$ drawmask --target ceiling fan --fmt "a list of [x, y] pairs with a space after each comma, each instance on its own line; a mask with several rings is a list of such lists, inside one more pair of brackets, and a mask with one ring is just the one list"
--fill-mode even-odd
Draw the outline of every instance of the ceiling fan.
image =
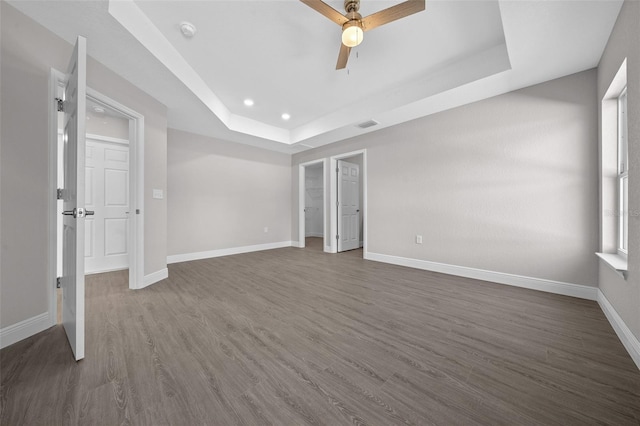
[[408, 0], [396, 5], [370, 15], [364, 18], [358, 13], [360, 6], [360, 0], [344, 0], [345, 16], [338, 11], [326, 3], [320, 0], [299, 0], [342, 27], [342, 42], [337, 62], [336, 69], [342, 69], [346, 67], [351, 48], [360, 44], [363, 39], [363, 33], [385, 24], [405, 17], [424, 10], [425, 8], [425, 0]]

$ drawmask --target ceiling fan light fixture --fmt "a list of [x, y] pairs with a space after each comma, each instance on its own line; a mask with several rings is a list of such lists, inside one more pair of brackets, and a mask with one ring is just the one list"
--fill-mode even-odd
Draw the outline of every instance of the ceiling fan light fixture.
[[343, 28], [342, 37], [342, 43], [346, 46], [351, 48], [357, 46], [362, 43], [364, 34], [360, 20], [352, 20], [344, 24]]

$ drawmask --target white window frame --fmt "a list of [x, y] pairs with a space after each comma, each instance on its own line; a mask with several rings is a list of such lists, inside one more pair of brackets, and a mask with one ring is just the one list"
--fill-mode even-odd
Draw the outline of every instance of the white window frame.
[[618, 97], [617, 101], [618, 107], [618, 133], [617, 156], [618, 169], [617, 182], [618, 206], [618, 233], [617, 250], [618, 254], [626, 258], [628, 254], [628, 131], [627, 108], [627, 89], [626, 85]]

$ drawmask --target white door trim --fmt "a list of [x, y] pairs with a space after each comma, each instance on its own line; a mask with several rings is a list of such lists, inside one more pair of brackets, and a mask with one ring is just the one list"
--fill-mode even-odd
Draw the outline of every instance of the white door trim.
[[125, 139], [118, 138], [105, 136], [101, 135], [93, 134], [86, 133], [86, 139], [91, 139], [96, 141], [124, 145], [129, 145], [129, 140]]
[[[144, 287], [144, 141], [144, 116], [139, 113], [92, 89], [87, 86], [87, 98], [94, 102], [118, 111], [129, 119], [130, 168], [132, 179], [130, 179], [130, 204], [133, 213], [137, 209], [140, 213], [133, 216], [136, 220], [131, 220], [129, 236], [129, 288], [136, 289]], [[49, 87], [49, 197], [48, 250], [49, 292], [49, 317], [51, 325], [57, 324], [56, 270], [57, 234], [57, 154], [58, 119], [55, 99], [58, 95], [58, 89], [64, 85], [66, 79], [65, 74], [52, 68], [50, 72]]]
[[337, 167], [337, 161], [362, 154], [362, 169], [360, 172], [363, 188], [363, 204], [360, 209], [364, 210], [363, 219], [363, 255], [366, 260], [368, 249], [368, 177], [367, 154], [367, 149], [363, 149], [329, 157], [331, 174], [330, 172], [329, 198], [331, 204], [330, 213], [330, 253], [337, 253], [337, 241], [335, 237], [338, 233], [337, 214], [336, 202], [337, 200], [337, 177], [335, 171]]
[[[299, 186], [299, 192], [298, 197], [299, 201], [298, 218], [299, 225], [298, 238], [298, 248], [305, 248], [305, 237], [306, 233], [305, 220], [305, 199], [306, 167], [309, 166], [322, 163], [323, 167], [323, 211], [326, 212], [327, 200], [328, 191], [326, 187], [327, 175], [327, 164], [326, 159], [320, 159], [299, 164], [299, 172], [298, 176]], [[325, 217], [323, 214], [323, 248], [328, 246], [327, 242], [326, 223]]]

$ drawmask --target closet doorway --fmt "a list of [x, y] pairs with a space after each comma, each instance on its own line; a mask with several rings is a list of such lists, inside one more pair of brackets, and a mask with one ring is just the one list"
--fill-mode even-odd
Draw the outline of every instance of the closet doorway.
[[319, 251], [327, 251], [328, 244], [326, 240], [326, 191], [327, 173], [324, 160], [318, 160], [307, 163], [303, 163], [299, 167], [299, 247], [303, 247], [318, 248]]

